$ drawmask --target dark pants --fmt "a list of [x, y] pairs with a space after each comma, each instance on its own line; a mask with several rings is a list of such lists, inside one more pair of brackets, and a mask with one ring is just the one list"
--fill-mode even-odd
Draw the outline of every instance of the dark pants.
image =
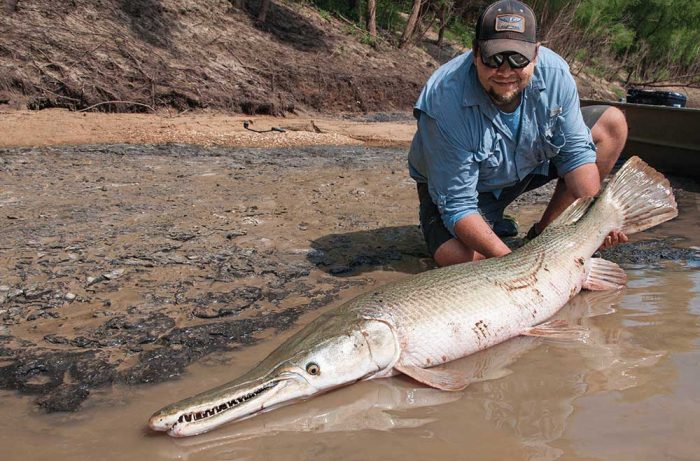
[[[555, 167], [551, 164], [547, 175], [531, 174], [513, 186], [503, 189], [498, 199], [490, 192], [480, 193], [478, 199], [479, 212], [487, 223], [492, 226], [496, 222], [502, 219], [505, 208], [520, 195], [526, 192], [540, 187], [558, 177]], [[427, 183], [417, 183], [417, 190], [420, 203], [419, 213], [421, 229], [429, 251], [432, 257], [439, 247], [453, 237], [444, 225], [439, 211], [429, 194]], [[582, 107], [582, 114], [586, 125], [591, 129], [605, 111], [612, 106], [602, 105]]]

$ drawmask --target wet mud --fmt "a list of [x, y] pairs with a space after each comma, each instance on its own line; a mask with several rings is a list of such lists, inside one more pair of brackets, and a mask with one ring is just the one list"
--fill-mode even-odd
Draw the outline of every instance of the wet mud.
[[[405, 149], [354, 147], [320, 147], [276, 149], [216, 148], [176, 145], [122, 145], [0, 149], [0, 352], [0, 387], [35, 396], [35, 403], [45, 411], [76, 411], [94, 390], [117, 384], [157, 383], [178, 378], [187, 366], [215, 352], [245, 347], [290, 328], [303, 314], [336, 304], [374, 284], [433, 268], [418, 228], [415, 187], [405, 170]], [[652, 264], [670, 261], [698, 261], [697, 249], [684, 237], [664, 236], [633, 242], [604, 252], [603, 257], [625, 264]], [[547, 203], [549, 188], [526, 195], [512, 206], [515, 214], [527, 216]], [[520, 237], [508, 241], [513, 248], [523, 244]]]

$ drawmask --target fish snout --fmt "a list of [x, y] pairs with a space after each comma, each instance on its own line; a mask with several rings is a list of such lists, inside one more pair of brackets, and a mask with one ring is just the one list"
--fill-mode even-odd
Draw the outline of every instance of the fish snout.
[[174, 426], [177, 421], [177, 415], [171, 415], [163, 414], [162, 411], [158, 411], [149, 418], [148, 425], [152, 430], [161, 432], [165, 431], [169, 431]]

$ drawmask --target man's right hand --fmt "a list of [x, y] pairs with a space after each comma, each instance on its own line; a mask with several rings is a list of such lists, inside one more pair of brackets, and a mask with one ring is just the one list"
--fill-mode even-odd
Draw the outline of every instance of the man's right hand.
[[628, 237], [623, 232], [619, 231], [611, 231], [609, 235], [605, 239], [603, 243], [599, 248], [599, 250], [604, 250], [604, 249], [612, 247], [621, 243], [625, 243], [629, 241]]
[[457, 237], [449, 240], [441, 245], [434, 254], [434, 261], [441, 267], [456, 264], [475, 261], [487, 258], [505, 255], [512, 252], [495, 233], [479, 214], [472, 214], [459, 220], [454, 229]]
[[502, 256], [511, 252], [510, 248], [496, 235], [480, 214], [472, 214], [464, 217], [457, 222], [454, 229], [457, 238], [467, 247], [479, 253], [487, 258]]

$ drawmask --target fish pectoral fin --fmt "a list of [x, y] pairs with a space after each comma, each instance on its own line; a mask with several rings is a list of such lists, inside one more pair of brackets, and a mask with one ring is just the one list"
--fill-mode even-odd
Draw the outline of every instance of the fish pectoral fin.
[[563, 320], [553, 320], [528, 329], [524, 332], [520, 334], [524, 336], [529, 336], [564, 340], [585, 341], [589, 335], [589, 330], [581, 326], [576, 325], [572, 325]]
[[422, 368], [416, 366], [398, 363], [394, 367], [395, 369], [419, 382], [438, 389], [448, 391], [458, 391], [467, 387], [470, 383], [468, 377], [464, 375], [454, 371], [444, 369]]
[[612, 290], [623, 288], [627, 282], [627, 277], [623, 269], [615, 263], [601, 258], [591, 258], [586, 264], [587, 277], [582, 286], [582, 288], [595, 291]]

